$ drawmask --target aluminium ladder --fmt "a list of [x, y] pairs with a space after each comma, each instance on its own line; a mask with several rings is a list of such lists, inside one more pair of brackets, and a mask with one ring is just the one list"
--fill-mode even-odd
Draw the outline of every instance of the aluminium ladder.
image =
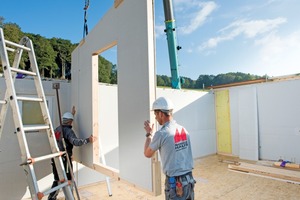
[[[8, 106], [10, 104], [12, 111], [15, 128], [15, 132], [17, 136], [21, 152], [21, 159], [22, 163], [21, 165], [24, 169], [32, 200], [39, 200], [54, 191], [62, 189], [67, 200], [74, 200], [74, 197], [72, 193], [71, 184], [68, 180], [66, 175], [61, 157], [66, 152], [60, 152], [58, 148], [53, 129], [42, 84], [37, 64], [32, 42], [28, 37], [23, 37], [18, 44], [4, 39], [3, 29], [0, 27], [0, 52], [2, 63], [3, 72], [5, 77], [6, 88], [5, 99], [0, 101], [1, 106], [0, 121], [0, 140]], [[45, 160], [49, 160], [53, 157], [58, 173], [60, 181], [61, 180], [59, 185], [45, 192], [40, 192], [35, 172], [34, 163]], [[33, 158], [30, 153], [26, 135], [29, 131], [43, 131], [47, 133], [47, 135], [51, 150], [50, 154]], [[45, 124], [33, 125], [24, 125], [22, 119], [19, 106], [17, 101], [23, 101], [38, 102], [40, 106], [44, 123]], [[36, 91], [36, 97], [27, 97], [17, 96], [14, 83], [15, 81], [15, 77], [17, 73], [28, 75], [33, 77]], [[30, 62], [30, 71], [19, 69], [20, 62], [23, 51], [27, 51]], [[15, 56], [12, 68], [11, 68], [7, 51], [15, 52]]]

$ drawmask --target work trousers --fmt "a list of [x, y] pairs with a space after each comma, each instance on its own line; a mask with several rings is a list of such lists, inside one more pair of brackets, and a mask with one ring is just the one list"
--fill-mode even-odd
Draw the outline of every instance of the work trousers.
[[182, 185], [183, 193], [182, 197], [177, 196], [176, 193], [176, 188], [172, 183], [171, 185], [169, 181], [171, 177], [166, 176], [165, 183], [165, 199], [168, 200], [194, 200], [194, 187], [196, 182], [193, 177], [191, 172], [177, 177], [172, 177], [176, 180], [178, 180], [180, 181]]
[[[58, 186], [59, 182], [59, 178], [57, 170], [55, 164], [54, 159], [51, 159], [52, 171], [54, 176], [54, 180], [51, 188]], [[70, 170], [68, 165], [68, 161], [66, 157], [67, 156], [62, 156], [62, 159], [64, 167], [68, 180], [72, 180], [72, 174], [71, 176], [72, 171]], [[59, 190], [56, 190], [49, 194], [48, 199], [49, 200], [56, 200], [59, 192]], [[70, 160], [71, 167], [73, 170], [73, 166], [71, 161]]]

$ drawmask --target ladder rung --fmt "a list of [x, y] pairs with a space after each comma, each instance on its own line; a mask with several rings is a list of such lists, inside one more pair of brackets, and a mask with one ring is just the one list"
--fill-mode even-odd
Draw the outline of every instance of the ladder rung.
[[24, 131], [34, 131], [45, 130], [49, 128], [49, 125], [25, 125], [24, 127]]
[[5, 100], [0, 100], [0, 104], [6, 104], [8, 102]]
[[41, 102], [44, 100], [41, 98], [29, 97], [25, 97], [17, 96], [17, 100], [24, 101], [30, 101]]
[[43, 193], [45, 196], [49, 194], [62, 188], [70, 184], [68, 183], [70, 182], [66, 181], [62, 183], [55, 187], [54, 187], [47, 191]]
[[20, 73], [29, 75], [36, 76], [36, 73], [34, 72], [24, 70], [11, 67], [11, 71], [17, 72]]
[[37, 162], [49, 159], [56, 157], [61, 156], [66, 153], [65, 152], [64, 150], [63, 152], [59, 152], [47, 155], [34, 158], [29, 158], [26, 163], [23, 163], [20, 165], [33, 164]]
[[31, 49], [22, 45], [16, 43], [6, 40], [5, 39], [5, 43], [19, 48], [29, 51], [31, 51]]
[[8, 47], [6, 47], [7, 50], [13, 52], [17, 51], [16, 50], [12, 48]]

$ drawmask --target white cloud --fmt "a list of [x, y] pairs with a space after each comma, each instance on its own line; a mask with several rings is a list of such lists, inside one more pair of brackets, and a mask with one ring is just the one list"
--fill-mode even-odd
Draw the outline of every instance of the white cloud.
[[260, 47], [259, 56], [260, 56], [258, 62], [260, 67], [266, 71], [270, 74], [274, 76], [290, 74], [295, 73], [300, 73], [300, 59], [299, 55], [300, 49], [300, 29], [284, 37], [279, 36], [274, 33], [271, 33], [261, 39], [256, 41], [255, 44]]
[[187, 21], [185, 24], [187, 24], [186, 26], [178, 28], [179, 33], [186, 34], [190, 34], [196, 30], [205, 23], [207, 19], [216, 8], [217, 10], [217, 5], [216, 3], [212, 1], [206, 2], [202, 2], [198, 0], [175, 0], [176, 15], [181, 17], [182, 20]]
[[272, 31], [273, 30], [277, 28], [281, 24], [286, 22], [286, 18], [275, 18], [277, 19], [258, 20], [254, 20], [248, 21], [242, 20], [236, 21], [221, 30], [220, 32], [226, 32], [226, 30], [230, 30], [230, 35], [235, 36], [242, 34], [249, 38], [255, 37], [257, 35]]
[[[217, 4], [216, 3], [212, 1], [206, 2], [201, 2], [198, 0], [175, 0], [174, 5], [174, 9], [175, 7], [174, 16], [176, 22], [176, 16], [180, 16], [180, 19], [183, 23], [185, 25], [177, 28], [179, 34], [190, 34], [192, 33], [205, 23], [207, 19], [212, 12], [217, 8]], [[166, 26], [161, 24], [155, 26], [156, 33], [156, 37], [159, 37], [163, 35], [165, 27]]]
[[156, 25], [155, 28], [155, 34], [156, 38], [158, 38], [165, 34], [164, 29], [165, 31], [165, 26], [163, 25]]
[[188, 25], [189, 26], [184, 27], [181, 29], [179, 30], [184, 34], [189, 34], [193, 32], [201, 26], [206, 21], [208, 16], [215, 10], [217, 6], [216, 5], [214, 2], [206, 2], [208, 3], [199, 4], [199, 5], [201, 9], [196, 12], [193, 15], [195, 16], [192, 16]]
[[216, 38], [211, 38], [206, 42], [199, 46], [199, 50], [203, 51], [204, 50], [209, 48], [213, 48], [217, 47], [219, 43], [225, 41], [229, 40], [233, 40], [235, 38], [240, 35], [244, 35], [247, 38], [253, 38], [258, 36], [261, 35], [269, 33], [275, 30], [282, 24], [286, 22], [286, 18], [275, 18], [277, 19], [257, 20], [249, 20], [251, 21], [241, 20], [235, 21], [228, 26], [220, 30], [221, 36], [215, 37]]

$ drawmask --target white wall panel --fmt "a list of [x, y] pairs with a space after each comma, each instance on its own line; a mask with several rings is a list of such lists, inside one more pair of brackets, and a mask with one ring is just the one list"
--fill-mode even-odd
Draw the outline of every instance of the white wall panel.
[[214, 96], [212, 92], [204, 92], [184, 90], [167, 89], [163, 89], [157, 88], [157, 97], [164, 96], [168, 97], [172, 100], [175, 105], [174, 118], [177, 122], [185, 127], [191, 136], [192, 142], [192, 147], [194, 159], [199, 157], [216, 153], [216, 132], [215, 125]]
[[300, 114], [300, 80], [296, 80], [292, 81], [288, 81], [258, 85], [259, 119], [259, 133], [260, 137], [259, 139], [261, 148], [260, 157], [262, 159], [268, 159], [275, 160], [282, 159], [295, 162], [300, 163], [300, 148], [299, 144], [300, 138]]
[[239, 127], [239, 150], [240, 148], [239, 157], [242, 159], [254, 160], [258, 160], [258, 123], [257, 108], [256, 87], [245, 87], [241, 90], [239, 90]]
[[[119, 7], [110, 9], [85, 39], [85, 40], [72, 54], [72, 98], [75, 104], [79, 105], [79, 111], [84, 113], [79, 120], [79, 132], [85, 131], [84, 136], [92, 132], [98, 133], [100, 124], [98, 122], [98, 92], [95, 88], [97, 83], [97, 68], [98, 70], [97, 56], [100, 52], [114, 45], [117, 45], [118, 87], [118, 118], [114, 123], [118, 123], [119, 151], [119, 172], [120, 178], [152, 192], [152, 183], [148, 181], [152, 179], [151, 160], [144, 157], [143, 152], [144, 139], [143, 120], [151, 118], [149, 110], [151, 101], [155, 99], [155, 78], [154, 39], [153, 1], [146, 1], [126, 0], [121, 3]], [[91, 145], [82, 148], [80, 160], [86, 165], [92, 167], [93, 162], [92, 153], [94, 149]], [[140, 151], [136, 151], [136, 147], [140, 147]], [[96, 55], [93, 59], [91, 55]], [[103, 143], [107, 141], [99, 141]]]
[[[300, 150], [297, 143], [300, 139], [300, 128], [299, 124], [300, 118], [299, 94], [300, 80], [262, 84], [232, 88], [230, 90], [232, 129], [237, 133], [233, 133], [237, 139], [233, 139], [233, 145], [240, 146], [238, 154], [241, 158], [254, 160], [257, 152], [257, 146], [256, 142], [260, 141], [261, 150], [260, 154], [262, 159], [271, 159], [276, 160], [280, 158], [297, 162], [299, 163], [300, 159], [298, 153]], [[204, 92], [167, 89], [157, 88], [157, 96], [166, 96], [173, 100], [176, 107], [174, 115], [176, 121], [186, 127], [191, 135], [194, 158], [216, 153], [215, 119], [213, 94]], [[14, 129], [9, 108], [7, 119], [11, 119], [5, 122], [4, 132], [0, 140], [0, 190], [1, 198], [10, 199], [21, 199], [24, 197], [29, 197], [26, 180], [23, 170], [20, 166], [20, 152], [16, 136], [12, 133]], [[118, 110], [118, 87], [99, 84], [97, 88], [99, 92], [99, 142], [103, 140], [102, 147], [107, 165], [120, 170], [120, 162], [125, 162], [120, 157], [119, 143]], [[79, 171], [75, 173], [78, 177], [78, 186], [104, 180], [104, 176], [91, 170], [86, 167], [80, 166]], [[68, 111], [72, 106], [70, 91], [70, 83], [61, 82], [60, 99], [62, 112]], [[51, 168], [50, 163], [43, 163], [40, 167], [42, 168], [38, 176], [39, 182], [42, 190], [50, 186], [53, 179], [51, 172]], [[53, 105], [50, 111], [54, 117], [53, 122], [55, 126], [59, 125], [55, 92], [52, 88], [52, 81], [44, 81], [43, 84], [45, 90], [46, 96], [53, 99]], [[32, 83], [28, 80], [17, 80], [16, 86], [18, 92], [28, 95], [32, 94]], [[141, 138], [141, 144], [130, 147], [134, 150], [142, 154], [143, 150], [144, 136], [144, 129], [138, 133]], [[4, 79], [0, 79], [0, 98], [3, 98], [5, 90]], [[47, 143], [41, 135], [34, 140], [39, 140], [41, 147]], [[258, 117], [255, 119], [255, 108], [258, 107]], [[259, 130], [260, 137], [258, 141], [256, 130]], [[79, 116], [88, 111], [77, 112]], [[149, 112], [152, 102], [149, 102], [149, 107], [146, 111]], [[257, 91], [257, 106], [255, 106], [256, 93]], [[256, 126], [255, 120], [259, 120]], [[149, 114], [154, 116], [152, 112]], [[75, 120], [75, 124], [79, 123]]]

